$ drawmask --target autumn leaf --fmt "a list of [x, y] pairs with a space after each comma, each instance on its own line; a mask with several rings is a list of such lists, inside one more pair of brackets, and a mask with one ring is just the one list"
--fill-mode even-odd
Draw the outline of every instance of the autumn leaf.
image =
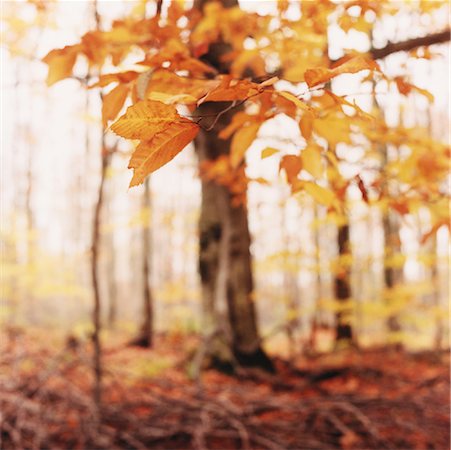
[[266, 148], [262, 150], [261, 157], [261, 159], [264, 159], [269, 157], [279, 152], [280, 151], [276, 149], [271, 147], [266, 147]]
[[96, 83], [89, 86], [89, 88], [104, 87], [110, 84], [115, 82], [124, 83], [128, 83], [134, 80], [140, 75], [139, 72], [133, 71], [127, 71], [125, 72], [121, 72], [101, 75]]
[[231, 144], [230, 156], [231, 162], [232, 167], [236, 167], [240, 164], [244, 157], [246, 151], [254, 141], [256, 137], [261, 124], [260, 122], [256, 123], [252, 123], [239, 129], [234, 135]]
[[300, 129], [301, 133], [305, 140], [309, 140], [312, 134], [313, 127], [314, 115], [310, 113], [305, 113], [301, 118], [299, 124]]
[[150, 140], [155, 135], [163, 131], [171, 125], [180, 120], [180, 116], [178, 115], [175, 107], [157, 101], [145, 100], [136, 103], [128, 108], [125, 114], [118, 119], [111, 127], [112, 131], [125, 138], [130, 139]]
[[361, 56], [357, 56], [347, 60], [341, 64], [332, 69], [324, 68], [323, 67], [307, 70], [304, 75], [306, 81], [309, 87], [313, 87], [319, 84], [324, 83], [339, 75], [347, 73], [351, 74], [359, 72], [363, 70], [380, 71], [378, 64], [374, 61], [365, 58]]
[[241, 127], [247, 122], [251, 121], [255, 118], [244, 112], [240, 111], [234, 115], [230, 123], [224, 128], [220, 131], [219, 136], [222, 139], [227, 139], [234, 133], [235, 133], [237, 129]]
[[61, 80], [72, 76], [72, 71], [76, 61], [79, 49], [78, 45], [73, 46], [67, 46], [61, 49], [56, 49], [51, 51], [41, 60], [48, 65], [47, 85], [50, 86]]
[[158, 101], [169, 105], [172, 104], [183, 104], [187, 105], [194, 104], [198, 101], [196, 98], [188, 94], [170, 94], [162, 92], [151, 91], [147, 97], [151, 100]]
[[229, 76], [224, 76], [221, 81], [221, 84], [211, 91], [203, 98], [199, 100], [199, 105], [208, 101], [220, 102], [225, 101], [244, 100], [263, 91], [265, 87], [247, 80], [237, 80], [233, 79]]
[[295, 181], [298, 175], [302, 169], [302, 161], [299, 156], [295, 155], [284, 155], [281, 160], [279, 170], [285, 170], [287, 176], [287, 180], [291, 185]]
[[130, 188], [143, 183], [147, 175], [158, 169], [170, 161], [194, 139], [199, 130], [199, 126], [191, 121], [175, 122], [169, 127], [155, 135], [152, 139], [141, 142], [136, 149], [132, 156], [128, 167], [134, 170], [134, 174], [130, 184]]
[[293, 103], [296, 107], [300, 109], [310, 113], [313, 111], [312, 108], [293, 94], [289, 93], [290, 92], [280, 91], [282, 92], [277, 92], [277, 94]]
[[120, 84], [107, 94], [103, 96], [102, 111], [102, 118], [103, 126], [106, 127], [108, 121], [115, 119], [122, 108], [128, 95], [130, 89], [128, 85]]
[[329, 207], [336, 203], [336, 197], [333, 191], [329, 189], [323, 187], [313, 182], [309, 182], [305, 181], [302, 187], [307, 193], [313, 197], [313, 199], [319, 203]]
[[317, 145], [312, 144], [308, 146], [302, 151], [301, 156], [302, 161], [303, 165], [303, 169], [310, 173], [313, 177], [318, 178], [322, 178], [324, 171], [324, 167], [322, 161], [321, 148]]

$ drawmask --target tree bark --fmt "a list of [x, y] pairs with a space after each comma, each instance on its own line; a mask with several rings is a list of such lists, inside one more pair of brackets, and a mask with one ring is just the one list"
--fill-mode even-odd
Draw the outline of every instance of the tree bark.
[[371, 48], [370, 52], [369, 52], [373, 59], [382, 59], [394, 53], [402, 51], [410, 51], [423, 46], [428, 46], [442, 43], [450, 41], [451, 37], [450, 29], [449, 28], [441, 32], [434, 33], [421, 37], [406, 40], [395, 43], [390, 42], [385, 46], [381, 48]]
[[[151, 257], [152, 253], [151, 244], [151, 240], [150, 223], [142, 225], [142, 266], [143, 300], [143, 319], [138, 336], [133, 340], [129, 344], [150, 348], [153, 346], [153, 298], [150, 280], [151, 272]], [[144, 190], [142, 200], [142, 208], [150, 208], [151, 201], [150, 178], [147, 178], [144, 184]]]
[[[274, 368], [260, 345], [255, 308], [252, 295], [254, 287], [250, 249], [251, 239], [248, 224], [247, 210], [244, 204], [237, 205], [233, 204], [233, 196], [228, 187], [219, 184], [215, 181], [203, 179], [202, 184], [202, 200], [199, 227], [200, 236], [199, 269], [201, 279], [204, 315], [204, 331], [206, 335], [215, 336], [211, 346], [210, 355], [217, 365], [229, 367], [237, 362], [244, 366], [257, 366], [270, 370]], [[213, 161], [222, 156], [230, 154], [230, 139], [224, 140], [218, 137], [219, 132], [229, 123], [232, 113], [226, 113], [221, 116], [212, 131], [201, 131], [196, 139], [196, 149], [200, 166], [207, 161]], [[224, 110], [227, 105], [223, 103], [208, 103], [198, 108], [198, 114], [204, 116], [214, 115]]]
[[95, 206], [93, 221], [91, 255], [91, 268], [92, 284], [94, 297], [94, 301], [92, 313], [92, 320], [94, 329], [92, 334], [92, 338], [94, 350], [93, 364], [94, 368], [94, 379], [95, 379], [93, 391], [94, 400], [98, 408], [101, 404], [102, 361], [101, 360], [101, 341], [100, 337], [101, 329], [101, 299], [99, 273], [100, 234], [101, 220], [101, 214], [103, 205], [105, 181], [110, 157], [103, 146], [104, 142], [103, 133], [102, 135], [102, 151], [101, 156], [102, 160], [101, 171], [101, 176], [98, 188], [97, 200]]
[[[252, 296], [254, 287], [250, 249], [251, 238], [248, 225], [247, 210], [244, 205], [234, 205], [232, 194], [227, 187], [219, 184], [212, 180], [202, 180], [202, 201], [199, 227], [200, 231], [199, 269], [201, 278], [204, 314], [204, 331], [211, 341], [209, 352], [214, 362], [229, 368], [238, 363], [244, 366], [256, 366], [273, 371], [273, 365], [261, 347], [257, 324], [255, 307]], [[212, 130], [208, 132], [201, 130], [195, 142], [200, 166], [206, 161], [213, 161], [221, 156], [230, 154], [230, 139], [224, 141], [218, 137], [219, 132], [229, 123], [233, 113], [222, 114]], [[221, 73], [228, 72], [228, 63], [222, 62], [222, 56], [230, 49], [227, 43], [218, 42], [211, 45], [204, 59]], [[198, 116], [216, 116], [229, 105], [223, 103], [207, 103], [198, 108]], [[202, 11], [208, 0], [195, 0], [194, 7]], [[223, 0], [223, 7], [233, 7], [238, 5], [237, 0]], [[228, 313], [228, 323], [224, 322], [225, 308]]]
[[[351, 296], [350, 277], [350, 270], [345, 260], [344, 264], [340, 262], [339, 272], [335, 275], [334, 284], [336, 298], [341, 305], [340, 311], [336, 312], [336, 344], [346, 341], [353, 342], [353, 330], [350, 321], [350, 316], [349, 305], [345, 305], [349, 302]], [[350, 254], [349, 224], [347, 223], [338, 227], [338, 243], [339, 259], [345, 258]]]

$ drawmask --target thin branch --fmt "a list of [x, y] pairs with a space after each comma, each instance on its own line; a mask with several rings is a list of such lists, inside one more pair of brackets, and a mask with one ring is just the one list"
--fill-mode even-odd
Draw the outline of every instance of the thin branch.
[[451, 40], [451, 32], [449, 28], [441, 32], [431, 34], [421, 37], [410, 39], [396, 43], [390, 42], [385, 46], [381, 48], [372, 48], [369, 53], [375, 59], [382, 59], [394, 53], [402, 51], [410, 51], [420, 47], [447, 42]]

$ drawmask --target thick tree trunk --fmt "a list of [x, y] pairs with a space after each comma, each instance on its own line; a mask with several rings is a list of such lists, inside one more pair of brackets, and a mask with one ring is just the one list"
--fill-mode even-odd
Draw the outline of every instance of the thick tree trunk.
[[[345, 342], [343, 341], [353, 342], [353, 330], [350, 321], [350, 305], [346, 305], [349, 303], [351, 295], [350, 278], [350, 270], [345, 260], [340, 266], [334, 280], [335, 295], [340, 305], [340, 310], [336, 315], [336, 343]], [[349, 224], [346, 223], [338, 228], [338, 247], [340, 259], [346, 259], [346, 256], [349, 255], [350, 249], [349, 228]]]
[[[244, 366], [259, 366], [269, 370], [273, 369], [271, 362], [261, 348], [257, 326], [256, 313], [252, 295], [254, 289], [250, 248], [251, 241], [248, 224], [247, 209], [243, 204], [237, 205], [233, 203], [233, 196], [228, 187], [220, 185], [216, 181], [203, 179], [202, 184], [202, 201], [199, 228], [200, 232], [199, 269], [201, 278], [204, 313], [204, 331], [210, 338], [209, 355], [217, 365], [229, 367], [237, 362]], [[201, 131], [196, 140], [196, 146], [200, 167], [207, 161], [213, 161], [223, 155], [228, 155], [230, 150], [230, 140], [219, 139], [218, 134], [229, 121], [232, 114], [225, 114], [220, 117], [212, 131], [207, 132]], [[221, 103], [210, 103], [198, 108], [198, 115], [209, 116], [217, 114], [228, 105]]]
[[[209, 348], [207, 352], [219, 366], [232, 367], [237, 363], [244, 366], [258, 366], [271, 371], [274, 366], [261, 348], [253, 299], [253, 281], [250, 248], [250, 237], [246, 206], [234, 204], [232, 194], [227, 187], [218, 184], [212, 180], [202, 180], [202, 202], [200, 220], [200, 242], [199, 269], [201, 278], [204, 310], [204, 330]], [[230, 155], [230, 140], [223, 140], [218, 137], [219, 132], [228, 124], [235, 110], [230, 114], [222, 114], [212, 130], [208, 132], [201, 131], [196, 140], [196, 148], [200, 166], [206, 161], [213, 161], [222, 155]], [[222, 56], [230, 49], [227, 43], [218, 42], [210, 45], [209, 52], [204, 56], [205, 61], [223, 73], [227, 73], [229, 63], [223, 61]], [[213, 118], [230, 105], [222, 103], [203, 104], [198, 110], [196, 114]], [[193, 6], [201, 11], [209, 0], [196, 0]], [[223, 0], [223, 7], [233, 7], [238, 5], [238, 0]], [[224, 319], [226, 308], [228, 312], [228, 324]]]

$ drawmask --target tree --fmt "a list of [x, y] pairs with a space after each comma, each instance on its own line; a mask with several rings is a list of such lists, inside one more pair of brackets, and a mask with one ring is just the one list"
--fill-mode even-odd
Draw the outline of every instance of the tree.
[[[344, 30], [370, 30], [381, 15], [397, 13], [397, 9], [389, 2], [370, 2], [335, 3], [324, 0], [318, 2], [278, 3], [277, 13], [265, 16], [247, 12], [232, 3], [210, 2], [186, 9], [179, 2], [157, 3], [157, 14], [149, 19], [126, 18], [114, 22], [110, 30], [89, 32], [75, 45], [52, 51], [47, 57], [50, 84], [71, 75], [77, 57], [84, 54], [90, 65], [102, 65], [107, 58], [117, 67], [138, 48], [145, 58], [137, 61], [143, 69], [103, 73], [92, 87], [116, 86], [104, 96], [103, 118], [105, 122], [116, 119], [129, 96], [134, 104], [110, 127], [115, 133], [127, 139], [139, 141], [128, 166], [134, 171], [130, 186], [141, 184], [148, 175], [173, 159], [186, 145], [195, 140], [200, 158], [203, 180], [204, 207], [201, 222], [201, 274], [206, 305], [217, 301], [214, 297], [227, 298], [232, 351], [240, 363], [253, 363], [255, 355], [262, 355], [252, 299], [252, 275], [250, 268], [249, 236], [245, 206], [248, 179], [244, 167], [246, 150], [258, 136], [260, 127], [280, 114], [299, 125], [299, 144], [297, 154], [283, 154], [283, 148], [273, 151], [283, 155], [273, 159], [285, 175], [293, 193], [309, 195], [332, 214], [342, 217], [346, 215], [346, 191], [351, 186], [357, 187], [365, 201], [372, 204], [384, 203], [401, 214], [407, 214], [420, 202], [437, 201], [446, 195], [442, 185], [449, 156], [449, 147], [432, 141], [424, 131], [388, 126], [382, 117], [370, 114], [346, 96], [339, 96], [325, 85], [342, 74], [360, 74], [380, 85], [396, 87], [403, 96], [418, 93], [429, 99], [429, 93], [411, 83], [406, 76], [388, 77], [375, 60], [395, 52], [414, 50], [419, 47], [449, 40], [449, 30], [424, 37], [386, 45], [363, 54], [353, 51], [330, 63], [326, 50], [328, 29], [333, 24]], [[403, 146], [408, 150], [387, 166], [380, 177], [369, 177], [365, 164], [375, 148], [380, 145]], [[337, 150], [356, 147], [364, 149], [358, 173], [351, 176], [344, 174], [341, 166], [345, 160]], [[396, 199], [390, 198], [382, 188], [382, 176], [398, 183], [401, 189]], [[344, 255], [349, 237], [349, 228], [340, 233]], [[337, 297], [349, 298], [349, 291], [337, 286]], [[211, 308], [211, 322], [218, 322], [216, 305]], [[425, 51], [416, 53], [416, 57], [428, 57]]]

